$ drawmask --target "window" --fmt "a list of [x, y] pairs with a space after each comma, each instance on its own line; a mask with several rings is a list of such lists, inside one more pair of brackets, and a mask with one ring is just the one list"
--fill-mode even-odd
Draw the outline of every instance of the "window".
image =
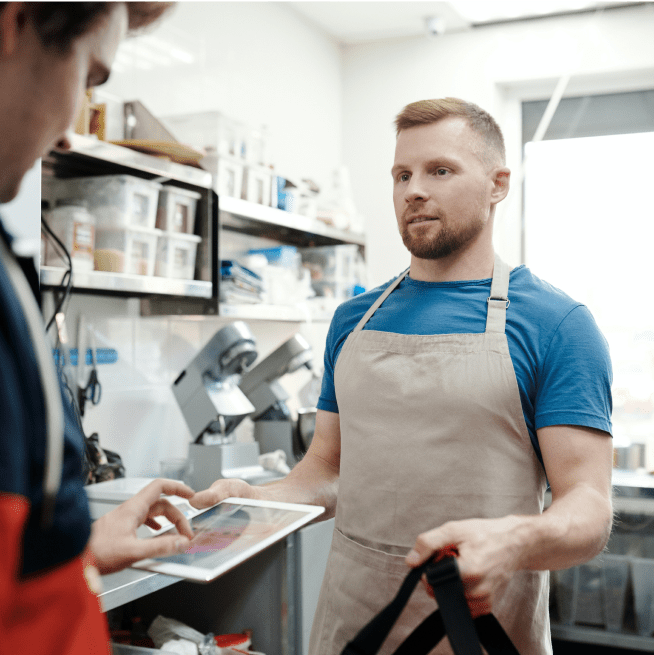
[[[525, 143], [525, 262], [536, 274], [588, 306], [609, 343], [614, 370], [613, 413], [615, 447], [644, 442], [647, 470], [654, 470], [654, 92], [645, 92], [562, 100], [545, 141]], [[535, 103], [524, 103], [522, 115], [534, 117]], [[599, 107], [614, 107], [610, 115], [600, 116]], [[558, 117], [560, 109], [567, 122]]]

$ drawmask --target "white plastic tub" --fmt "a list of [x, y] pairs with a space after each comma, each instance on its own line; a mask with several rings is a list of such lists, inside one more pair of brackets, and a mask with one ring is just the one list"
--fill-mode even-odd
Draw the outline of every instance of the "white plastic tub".
[[267, 206], [271, 206], [272, 170], [261, 167], [251, 165], [246, 168], [245, 177], [247, 181], [245, 185], [245, 194], [248, 201]]
[[195, 226], [196, 208], [198, 201], [201, 197], [200, 193], [171, 186], [163, 186], [160, 191], [156, 222], [156, 227], [165, 231], [188, 234], [192, 234]]
[[156, 257], [157, 239], [162, 232], [158, 229], [134, 226], [130, 227], [116, 228], [98, 227], [96, 234], [96, 242], [94, 255], [95, 269], [117, 273], [152, 276], [154, 272]]
[[159, 237], [156, 259], [156, 275], [163, 277], [190, 280], [194, 279], [195, 264], [197, 249], [201, 237], [195, 235], [170, 232], [162, 232]]
[[151, 229], [155, 227], [159, 194], [161, 185], [152, 181], [128, 175], [111, 175], [53, 180], [50, 193], [54, 200], [63, 199], [82, 199], [86, 201], [89, 211], [95, 218], [98, 227], [141, 227]]

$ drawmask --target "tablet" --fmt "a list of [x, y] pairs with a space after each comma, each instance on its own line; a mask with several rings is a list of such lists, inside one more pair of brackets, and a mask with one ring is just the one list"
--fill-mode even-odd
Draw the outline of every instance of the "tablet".
[[209, 582], [303, 526], [324, 512], [324, 507], [236, 498], [229, 498], [206, 510], [199, 510], [197, 514], [189, 519], [195, 535], [185, 553], [163, 557], [141, 560], [131, 566], [137, 568], [202, 582]]

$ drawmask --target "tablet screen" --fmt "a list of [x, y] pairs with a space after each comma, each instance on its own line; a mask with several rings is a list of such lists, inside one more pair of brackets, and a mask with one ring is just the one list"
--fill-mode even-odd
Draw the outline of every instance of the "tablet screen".
[[195, 535], [186, 553], [155, 559], [172, 563], [212, 569], [232, 558], [234, 554], [243, 552], [303, 517], [305, 513], [301, 512], [263, 507], [248, 506], [234, 503], [227, 503], [216, 506], [192, 520], [192, 525]]
[[184, 553], [135, 562], [134, 567], [202, 581], [209, 581], [306, 524], [324, 511], [321, 507], [268, 502], [245, 499], [228, 499], [190, 519], [195, 536]]

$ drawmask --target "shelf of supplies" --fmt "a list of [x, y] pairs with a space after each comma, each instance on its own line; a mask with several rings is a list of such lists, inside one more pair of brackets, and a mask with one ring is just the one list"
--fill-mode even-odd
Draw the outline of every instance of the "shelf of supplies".
[[643, 652], [654, 652], [654, 638], [627, 633], [617, 632], [611, 632], [597, 628], [557, 624], [553, 623], [551, 627], [552, 638], [569, 642], [582, 643], [619, 648]]
[[[73, 288], [77, 291], [84, 291], [126, 294], [180, 296], [196, 298], [212, 298], [212, 286], [211, 282], [196, 280], [181, 280], [161, 277], [133, 275], [100, 271], [73, 272]], [[45, 266], [40, 269], [40, 280], [43, 287], [51, 288], [60, 286], [65, 269]]]
[[160, 178], [206, 189], [212, 189], [212, 178], [210, 173], [205, 170], [172, 162], [168, 160], [141, 153], [125, 147], [105, 142], [93, 137], [72, 134], [69, 138], [72, 147], [67, 150], [53, 149], [43, 160], [44, 167], [54, 169], [57, 174], [68, 177], [92, 173], [97, 174], [97, 167], [141, 173], [143, 177]]
[[309, 245], [310, 241], [317, 245], [354, 244], [361, 246], [365, 245], [365, 235], [334, 228], [318, 220], [311, 219], [305, 216], [295, 214], [232, 197], [220, 196], [219, 201], [220, 218], [221, 226], [238, 230], [248, 226], [257, 231], [263, 227], [270, 226], [290, 232], [295, 234]]
[[320, 310], [304, 306], [294, 306], [270, 305], [262, 303], [242, 304], [237, 305], [224, 303], [219, 303], [219, 316], [242, 320], [267, 320], [297, 322], [327, 322], [331, 320], [333, 312]]

